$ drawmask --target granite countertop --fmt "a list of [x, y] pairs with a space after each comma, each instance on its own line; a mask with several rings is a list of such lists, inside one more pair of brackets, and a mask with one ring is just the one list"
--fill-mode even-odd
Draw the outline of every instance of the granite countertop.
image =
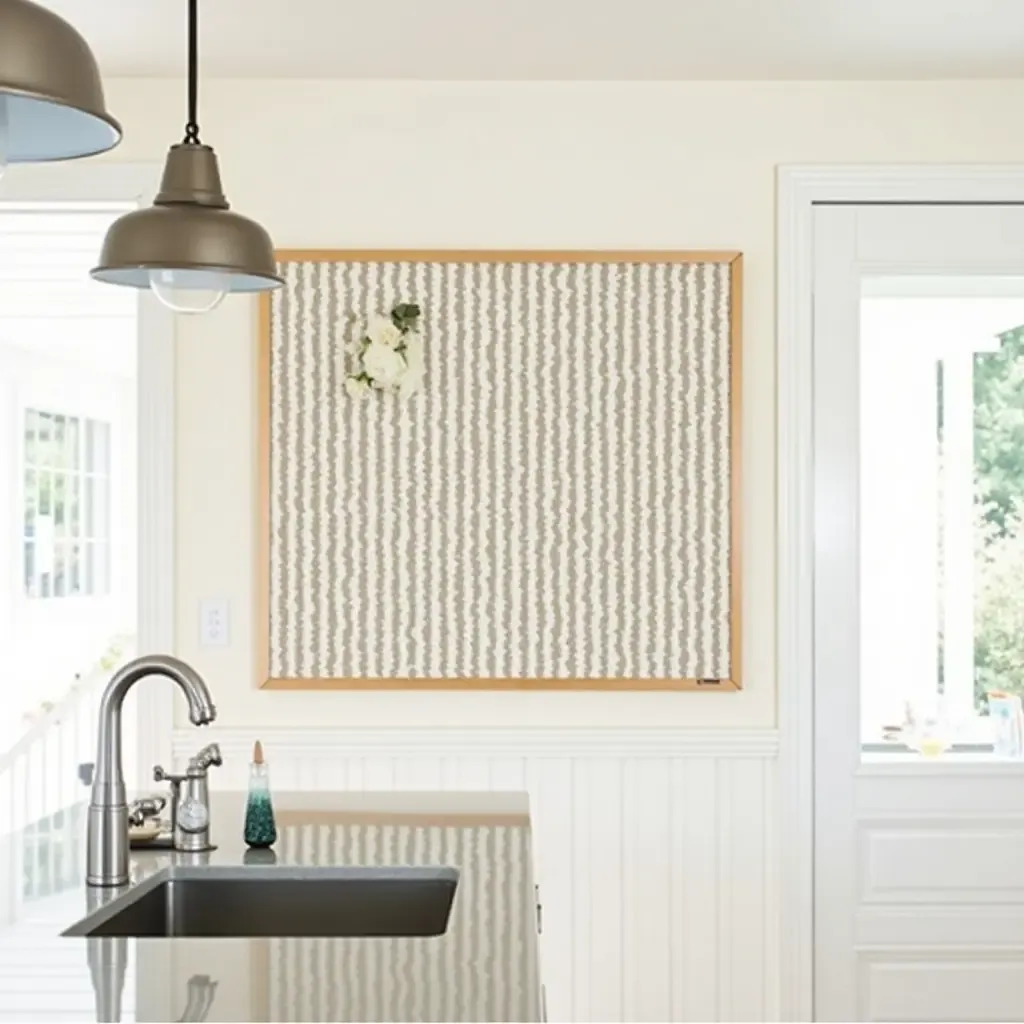
[[284, 866], [415, 864], [458, 867], [460, 877], [446, 934], [432, 938], [96, 939], [62, 937], [59, 933], [90, 912], [170, 865], [267, 866], [266, 857], [247, 857], [242, 835], [245, 793], [215, 792], [211, 799], [212, 838], [219, 849], [198, 855], [132, 850], [130, 887], [104, 890], [84, 886], [84, 805], [78, 805], [25, 830], [0, 838], [0, 1021], [202, 1020], [225, 1021], [530, 1021], [542, 1019], [528, 805], [526, 795], [485, 793], [297, 793], [273, 795], [279, 833], [273, 863]]

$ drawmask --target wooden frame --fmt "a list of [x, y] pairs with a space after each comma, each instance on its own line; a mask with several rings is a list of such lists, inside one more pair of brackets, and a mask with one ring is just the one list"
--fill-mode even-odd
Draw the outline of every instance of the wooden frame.
[[732, 250], [658, 251], [515, 250], [505, 251], [443, 250], [370, 250], [286, 249], [276, 251], [277, 261], [344, 262], [473, 263], [720, 263], [729, 265], [730, 295], [730, 387], [729, 604], [730, 626], [729, 648], [731, 673], [729, 679], [615, 678], [277, 678], [270, 675], [270, 558], [271, 554], [270, 403], [271, 292], [259, 296], [256, 372], [257, 420], [256, 468], [258, 516], [257, 520], [254, 583], [254, 635], [257, 684], [260, 688], [290, 690], [538, 690], [587, 691], [681, 691], [728, 692], [742, 688], [742, 536], [741, 483], [743, 254]]

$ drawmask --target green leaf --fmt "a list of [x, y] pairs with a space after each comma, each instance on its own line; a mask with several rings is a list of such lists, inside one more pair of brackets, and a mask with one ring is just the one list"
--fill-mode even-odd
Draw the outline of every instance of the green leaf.
[[415, 323], [421, 314], [421, 309], [417, 304], [411, 303], [397, 303], [392, 310], [391, 317], [396, 326], [403, 330], [407, 330], [415, 326]]

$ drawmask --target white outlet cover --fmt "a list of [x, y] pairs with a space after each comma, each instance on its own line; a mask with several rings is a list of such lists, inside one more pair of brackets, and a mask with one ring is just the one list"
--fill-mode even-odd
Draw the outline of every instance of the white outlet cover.
[[205, 647], [227, 647], [229, 642], [229, 607], [227, 599], [207, 599], [200, 602], [200, 646]]

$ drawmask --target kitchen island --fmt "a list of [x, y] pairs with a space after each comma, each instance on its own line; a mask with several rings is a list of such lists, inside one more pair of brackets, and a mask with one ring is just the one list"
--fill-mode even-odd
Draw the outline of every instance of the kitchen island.
[[[543, 1016], [536, 929], [537, 919], [527, 798], [522, 794], [418, 793], [275, 793], [278, 839], [272, 851], [248, 851], [242, 839], [245, 793], [215, 792], [211, 798], [212, 840], [219, 848], [203, 855], [133, 849], [129, 887], [93, 890], [84, 885], [84, 806], [0, 839], [0, 1021], [80, 1020], [343, 1021], [534, 1021]], [[61, 937], [63, 929], [172, 865], [249, 867], [408, 866], [455, 867], [460, 875], [446, 932], [436, 937], [338, 938], [97, 939]]]

